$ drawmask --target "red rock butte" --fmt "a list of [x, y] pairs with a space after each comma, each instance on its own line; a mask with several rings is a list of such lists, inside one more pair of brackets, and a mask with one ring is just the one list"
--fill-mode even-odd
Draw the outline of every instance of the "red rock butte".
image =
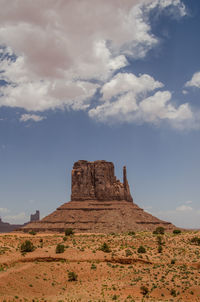
[[115, 175], [113, 163], [101, 160], [91, 162], [84, 160], [75, 161], [72, 172], [71, 193], [71, 201], [63, 204], [52, 213], [41, 220], [30, 223], [23, 228], [24, 231], [28, 231], [33, 230], [42, 232], [49, 231], [63, 232], [66, 228], [71, 228], [76, 232], [96, 233], [125, 232], [132, 231], [153, 230], [158, 226], [163, 226], [166, 230], [174, 229], [174, 225], [168, 222], [163, 221], [146, 212], [134, 203], [131, 194], [127, 178], [126, 167], [123, 168], [123, 184], [118, 180]]

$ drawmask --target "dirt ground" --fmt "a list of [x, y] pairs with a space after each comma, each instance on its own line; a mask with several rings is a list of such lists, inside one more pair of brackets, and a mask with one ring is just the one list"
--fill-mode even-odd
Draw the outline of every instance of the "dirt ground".
[[[67, 237], [62, 234], [38, 234], [34, 235], [19, 233], [0, 234], [0, 301], [6, 302], [11, 301], [54, 301], [58, 302], [71, 301], [125, 301], [130, 302], [137, 301], [200, 301], [200, 246], [200, 242], [191, 242], [192, 237], [200, 237], [200, 232], [190, 231], [175, 235], [169, 232], [163, 235], [154, 235], [150, 232], [139, 232], [135, 234], [75, 234]], [[29, 239], [35, 247], [33, 252], [21, 253], [21, 244]], [[56, 253], [57, 244], [64, 245], [64, 253]], [[71, 271], [77, 276], [77, 280], [73, 281], [68, 280]], [[143, 253], [137, 252], [141, 245], [147, 250]], [[102, 252], [103, 243], [107, 244], [108, 252], [105, 245]], [[158, 250], [159, 246], [163, 247]]]

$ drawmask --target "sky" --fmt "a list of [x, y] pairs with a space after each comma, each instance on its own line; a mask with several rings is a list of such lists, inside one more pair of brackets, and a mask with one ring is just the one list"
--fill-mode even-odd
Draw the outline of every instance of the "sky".
[[134, 202], [150, 213], [160, 218], [171, 222], [180, 227], [193, 228], [200, 228], [200, 156], [200, 40], [199, 36], [200, 20], [200, 2], [195, 0], [67, 0], [11, 0], [0, 0], [0, 4], [3, 8], [0, 12], [0, 215], [3, 221], [14, 223], [23, 223], [29, 220], [30, 214], [40, 209], [42, 218], [70, 199], [71, 183], [71, 170], [75, 161], [82, 159], [90, 161], [103, 159], [114, 163], [117, 177], [122, 180], [122, 168], [126, 164], [129, 183]]

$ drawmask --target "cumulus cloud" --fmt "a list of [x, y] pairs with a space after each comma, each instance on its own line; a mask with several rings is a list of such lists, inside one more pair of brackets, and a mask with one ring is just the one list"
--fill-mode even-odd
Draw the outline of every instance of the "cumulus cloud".
[[190, 81], [186, 82], [185, 86], [188, 87], [195, 87], [200, 88], [200, 72], [195, 72]]
[[158, 91], [149, 96], [148, 94], [159, 88], [163, 88], [163, 84], [152, 77], [145, 74], [138, 77], [132, 74], [123, 73], [119, 73], [109, 82], [104, 85], [101, 90], [102, 94], [102, 99], [100, 104], [95, 108], [90, 109], [89, 114], [91, 117], [104, 122], [113, 122], [113, 121], [142, 123], [146, 122], [154, 124], [158, 124], [163, 120], [168, 121], [173, 127], [180, 128], [185, 128], [185, 122], [193, 122], [193, 114], [188, 103], [183, 104], [177, 107], [173, 105], [171, 92], [167, 91]]
[[22, 122], [26, 122], [30, 120], [35, 121], [33, 122], [38, 122], [43, 120], [47, 118], [46, 117], [33, 114], [25, 114], [21, 115], [21, 116], [19, 120]]
[[[30, 1], [14, 1], [10, 4], [4, 0], [0, 0], [1, 7], [5, 8], [0, 13], [0, 42], [8, 46], [1, 49], [1, 71], [0, 78], [7, 82], [7, 85], [1, 88], [0, 106], [21, 107], [31, 111], [41, 111], [49, 109], [68, 107], [77, 110], [85, 110], [91, 102], [87, 101], [95, 94], [98, 85], [91, 82], [91, 80], [106, 81], [112, 73], [128, 64], [126, 53], [136, 58], [145, 56], [146, 52], [157, 43], [157, 39], [151, 34], [151, 27], [144, 21], [142, 5], [151, 2], [146, 0], [141, 1], [129, 0], [124, 3], [118, 0], [112, 1], [76, 1], [72, 0], [66, 1], [60, 0], [56, 2], [52, 0], [42, 2], [38, 8], [38, 2]], [[13, 60], [12, 50], [17, 59]]]
[[[122, 69], [129, 65], [129, 58], [140, 59], [145, 57], [150, 49], [158, 45], [158, 38], [152, 34], [148, 16], [152, 9], [162, 10], [169, 9], [170, 15], [173, 11], [176, 15], [183, 16], [187, 13], [184, 4], [179, 0], [129, 0], [125, 1], [117, 0], [92, 0], [73, 0], [63, 1], [45, 0], [38, 5], [37, 1], [12, 0], [12, 4], [6, 0], [0, 0], [0, 4], [4, 9], [0, 11], [0, 39], [2, 46], [0, 50], [1, 67], [0, 72], [0, 80], [4, 81], [5, 85], [0, 87], [0, 106], [19, 107], [31, 112], [29, 115], [23, 115], [19, 120], [24, 121], [31, 120], [38, 121], [42, 118], [33, 114], [34, 111], [43, 111], [56, 108], [88, 111], [89, 116], [104, 122], [109, 119], [132, 122], [145, 122], [157, 124], [162, 120], [167, 120], [177, 128], [182, 128], [183, 123], [187, 121], [191, 122], [192, 111], [187, 103], [176, 107], [171, 100], [171, 93], [167, 91], [158, 91], [152, 95], [153, 91], [162, 88], [163, 84], [146, 74], [139, 76], [129, 73], [122, 73]], [[93, 104], [92, 100], [99, 90], [102, 96], [99, 104]]]

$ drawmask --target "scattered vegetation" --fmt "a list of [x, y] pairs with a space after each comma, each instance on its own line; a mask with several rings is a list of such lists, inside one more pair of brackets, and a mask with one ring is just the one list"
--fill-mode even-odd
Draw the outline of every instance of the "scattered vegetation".
[[135, 232], [134, 231], [130, 231], [129, 230], [128, 235], [133, 236], [135, 235]]
[[32, 235], [36, 235], [36, 232], [32, 230], [28, 232], [30, 233], [28, 234]]
[[141, 292], [143, 296], [145, 296], [149, 293], [149, 289], [145, 286], [141, 286], [140, 289]]
[[65, 231], [65, 236], [69, 236], [74, 234], [74, 232], [72, 228], [67, 228]]
[[63, 253], [65, 248], [63, 244], [57, 244], [56, 249], [56, 253]]
[[100, 248], [100, 250], [104, 252], [109, 253], [111, 252], [109, 245], [105, 242], [104, 242]]
[[71, 281], [69, 282], [73, 281], [77, 281], [78, 277], [76, 273], [72, 272], [68, 272], [68, 281]]
[[139, 252], [137, 253], [146, 253], [146, 249], [142, 246], [140, 246], [137, 251]]
[[173, 234], [181, 234], [181, 230], [177, 229], [174, 229], [173, 232]]
[[189, 241], [192, 243], [196, 245], [200, 246], [200, 238], [196, 236], [194, 237]]
[[26, 241], [22, 243], [20, 248], [21, 252], [21, 253], [25, 253], [34, 251], [35, 248], [33, 244], [30, 240], [26, 240]]
[[153, 234], [159, 234], [163, 235], [165, 233], [165, 229], [162, 227], [157, 227], [153, 232]]

